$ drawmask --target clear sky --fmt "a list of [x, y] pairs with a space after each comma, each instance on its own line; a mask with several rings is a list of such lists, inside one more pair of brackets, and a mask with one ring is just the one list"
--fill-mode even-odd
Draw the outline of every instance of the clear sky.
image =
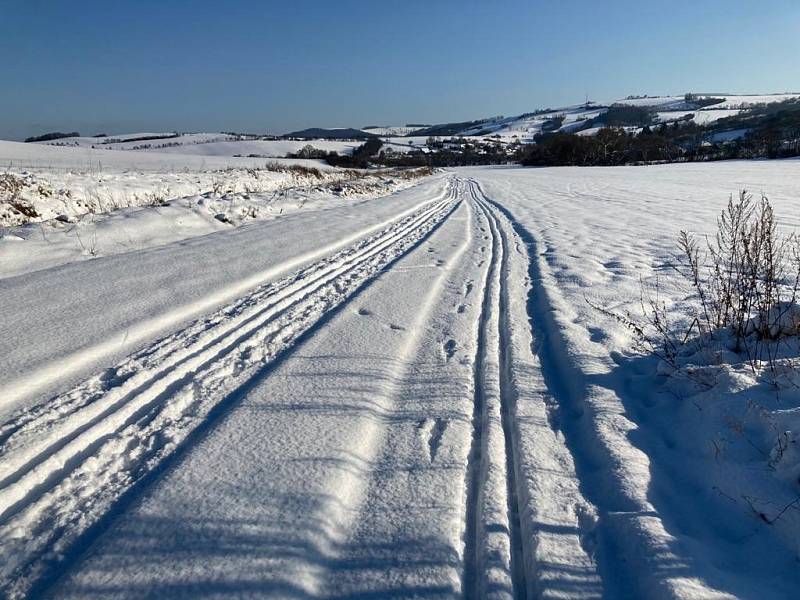
[[309, 126], [355, 126], [439, 122], [513, 114], [592, 99], [606, 101], [632, 94], [800, 91], [800, 2], [796, 0], [592, 1], [566, 0], [491, 1], [449, 0], [360, 1], [346, 0], [0, 0], [0, 138], [17, 139], [51, 130], [78, 131], [84, 134], [161, 130], [283, 132]]

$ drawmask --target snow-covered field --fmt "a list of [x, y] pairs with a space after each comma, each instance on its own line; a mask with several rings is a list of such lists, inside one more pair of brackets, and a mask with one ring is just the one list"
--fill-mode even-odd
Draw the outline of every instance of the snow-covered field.
[[[42, 144], [25, 143], [0, 140], [0, 169], [21, 169], [72, 170], [95, 172], [120, 171], [193, 171], [220, 170], [228, 168], [243, 168], [264, 166], [265, 158], [234, 157], [233, 153], [209, 156], [192, 154], [193, 145], [185, 152], [164, 152], [160, 149], [149, 151], [134, 151], [91, 148], [60, 147]], [[305, 164], [320, 167], [320, 161], [304, 161], [290, 160], [290, 164]]]
[[[744, 108], [752, 106], [779, 102], [800, 97], [798, 93], [785, 92], [773, 94], [746, 94], [700, 93], [696, 96], [705, 97], [723, 98], [723, 102], [712, 105], [711, 109], [727, 109]], [[648, 107], [654, 107], [664, 110], [678, 110], [685, 105], [685, 95], [675, 96], [648, 96], [641, 98], [629, 98], [617, 100], [616, 103], [633, 106]]]
[[391, 137], [394, 136], [407, 136], [422, 128], [421, 127], [395, 126], [372, 126], [361, 129], [363, 131], [374, 135]]
[[[800, 401], [788, 351], [781, 377], [749, 370], [731, 352], [715, 360], [687, 354], [679, 372], [668, 375], [657, 357], [636, 350], [634, 333], [601, 309], [638, 311], [641, 283], [661, 279], [665, 303], [677, 316], [687, 297], [669, 268], [679, 229], [710, 233], [728, 197], [743, 188], [768, 194], [785, 230], [800, 225], [800, 160], [603, 168], [463, 168], [349, 197], [317, 195], [298, 209], [231, 224], [196, 214], [197, 198], [104, 216], [101, 235], [112, 241], [128, 230], [132, 244], [86, 257], [67, 250], [66, 243], [37, 244], [35, 265], [7, 244], [33, 244], [33, 238], [0, 242], [0, 389], [0, 594], [8, 597], [103, 598], [151, 597], [432, 598], [787, 598], [796, 594], [800, 530], [795, 439]], [[161, 153], [104, 151], [104, 155], [161, 157]], [[696, 369], [708, 374], [703, 389], [691, 386]]]
[[[73, 261], [111, 255], [178, 241], [258, 220], [275, 218], [293, 212], [313, 210], [332, 204], [339, 206], [361, 202], [415, 184], [415, 173], [387, 170], [367, 172], [341, 171], [312, 160], [261, 160], [250, 167], [235, 163], [219, 169], [195, 168], [192, 155], [167, 156], [156, 152], [147, 164], [150, 170], [142, 170], [138, 152], [111, 151], [113, 160], [91, 166], [84, 165], [82, 149], [0, 142], [0, 148], [32, 162], [31, 168], [8, 167], [0, 176], [0, 278]], [[60, 160], [63, 168], [44, 167], [52, 159]]]
[[362, 141], [342, 141], [317, 139], [319, 140], [267, 140], [223, 141], [170, 147], [161, 149], [161, 152], [179, 154], [193, 154], [207, 156], [245, 156], [256, 155], [266, 157], [282, 158], [291, 153], [296, 153], [307, 145], [326, 152], [334, 151], [340, 154], [351, 154], [354, 148], [362, 144]]
[[[140, 133], [109, 136], [105, 138], [79, 137], [64, 138], [46, 142], [38, 142], [37, 145], [43, 145], [70, 148], [81, 148], [89, 150], [118, 150], [216, 157], [247, 157], [251, 155], [270, 158], [285, 158], [288, 153], [295, 153], [308, 144], [325, 151], [335, 151], [346, 155], [363, 142], [328, 140], [277, 140], [242, 139], [234, 135], [214, 133], [182, 134], [178, 135], [166, 133]], [[160, 136], [160, 139], [138, 139]]]
[[150, 149], [157, 149], [165, 147], [193, 145], [236, 140], [236, 136], [220, 133], [191, 133], [179, 134], [171, 132], [140, 132], [134, 133], [105, 135], [101, 137], [78, 136], [45, 141], [35, 142], [40, 145], [49, 145], [61, 147], [69, 147], [103, 149], [126, 150], [139, 149], [146, 145]]

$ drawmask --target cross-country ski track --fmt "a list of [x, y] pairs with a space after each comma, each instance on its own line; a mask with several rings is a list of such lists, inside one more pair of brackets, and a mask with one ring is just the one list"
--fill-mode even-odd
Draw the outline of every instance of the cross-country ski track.
[[[537, 239], [497, 197], [490, 197], [479, 180], [453, 173], [400, 193], [393, 215], [385, 202], [370, 226], [343, 226], [340, 239], [307, 239], [305, 252], [282, 270], [268, 265], [186, 301], [194, 321], [177, 318], [180, 307], [141, 319], [127, 338], [124, 355], [98, 337], [56, 363], [43, 362], [7, 383], [9, 399], [21, 404], [0, 422], [0, 595], [6, 597], [104, 598], [253, 597], [278, 598], [493, 598], [707, 597], [708, 583], [693, 578], [688, 550], [671, 536], [643, 490], [629, 487], [627, 471], [649, 467], [626, 438], [629, 423], [603, 395], [609, 391], [586, 384], [554, 314], [558, 300], [546, 285]], [[83, 268], [102, 268], [103, 260], [85, 262]], [[36, 386], [42, 377], [48, 382], [46, 396]]]

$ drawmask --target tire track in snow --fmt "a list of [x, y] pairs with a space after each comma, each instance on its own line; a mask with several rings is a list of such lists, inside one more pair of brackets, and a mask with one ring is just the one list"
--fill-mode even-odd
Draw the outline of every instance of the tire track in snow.
[[[118, 388], [113, 388], [119, 394], [108, 394], [83, 405], [82, 410], [68, 418], [62, 417], [45, 435], [33, 444], [14, 446], [15, 438], [6, 441], [2, 450], [3, 463], [0, 467], [0, 485], [17, 484], [14, 489], [20, 491], [20, 482], [33, 477], [33, 472], [42, 462], [55, 460], [55, 455], [91, 426], [100, 423], [108, 424], [114, 413], [122, 414], [134, 405], [131, 401], [138, 394], [162, 392], [173, 381], [176, 373], [198, 369], [208, 363], [200, 361], [207, 359], [212, 362], [234, 348], [250, 334], [285, 310], [372, 256], [382, 251], [430, 216], [433, 208], [411, 222], [409, 226], [348, 257], [343, 261], [337, 261], [316, 273], [300, 274], [292, 278], [286, 287], [268, 295], [255, 308], [255, 314], [246, 313], [237, 318], [219, 322], [214, 329], [206, 329], [194, 345], [185, 343], [185, 337], [179, 334], [170, 342], [169, 353], [156, 363], [152, 362]], [[4, 488], [0, 492], [0, 517], [8, 511], [8, 492]], [[29, 423], [24, 432], [43, 430], [35, 424]], [[23, 431], [17, 431], [17, 437], [22, 437]], [[72, 392], [69, 399], [75, 398], [76, 393]], [[48, 415], [45, 420], [53, 422]]]
[[505, 334], [508, 320], [505, 283], [507, 251], [497, 220], [471, 180], [467, 185], [471, 199], [486, 221], [490, 240], [488, 265], [482, 287], [484, 296], [477, 334], [477, 354], [475, 362], [475, 390], [473, 424], [474, 435], [468, 470], [465, 534], [464, 590], [467, 598], [527, 598], [528, 586], [522, 547], [514, 452], [514, 439], [510, 421], [513, 417], [506, 388], [507, 360], [506, 350], [508, 342]]
[[89, 528], [99, 520], [130, 487], [156, 468], [204, 419], [214, 407], [262, 367], [278, 357], [329, 312], [350, 298], [362, 285], [423, 240], [454, 209], [456, 197], [451, 184], [444, 200], [434, 201], [372, 236], [275, 284], [268, 285], [127, 360], [111, 372], [94, 378], [0, 428], [0, 539], [5, 540], [0, 551], [0, 588], [11, 597], [19, 597]]

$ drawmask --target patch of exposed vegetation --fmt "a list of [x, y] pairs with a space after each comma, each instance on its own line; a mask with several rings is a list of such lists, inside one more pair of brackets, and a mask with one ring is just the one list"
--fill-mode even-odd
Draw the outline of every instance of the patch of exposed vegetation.
[[29, 137], [24, 140], [26, 143], [41, 142], [56, 140], [65, 138], [80, 137], [80, 133], [78, 132], [65, 133], [61, 132], [51, 132], [39, 136], [35, 136]]

